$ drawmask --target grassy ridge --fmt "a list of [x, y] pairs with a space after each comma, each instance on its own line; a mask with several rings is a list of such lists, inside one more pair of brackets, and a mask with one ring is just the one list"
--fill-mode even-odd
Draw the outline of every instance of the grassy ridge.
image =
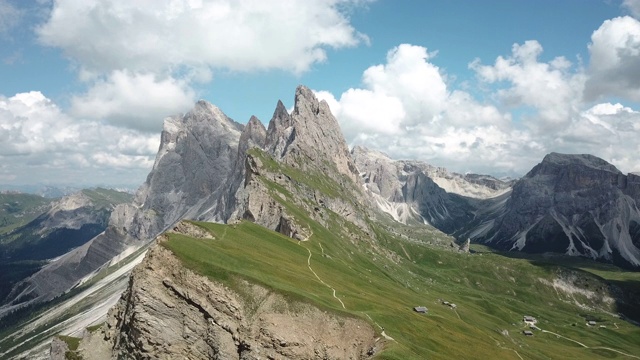
[[[606, 328], [588, 327], [583, 316], [584, 311], [538, 280], [554, 278], [557, 268], [534, 265], [527, 260], [506, 258], [496, 254], [469, 255], [443, 251], [409, 243], [402, 244], [414, 260], [404, 259], [396, 263], [380, 256], [368, 257], [365, 249], [347, 246], [339, 237], [314, 234], [308, 242], [300, 243], [251, 223], [244, 222], [235, 226], [200, 223], [217, 237], [212, 240], [195, 239], [172, 233], [163, 245], [175, 253], [188, 267], [233, 287], [235, 278], [240, 277], [260, 283], [295, 299], [312, 303], [322, 308], [368, 319], [367, 314], [396, 340], [379, 357], [388, 359], [429, 358], [518, 358], [515, 349], [521, 357], [532, 359], [558, 358], [558, 354], [567, 359], [594, 358], [624, 358], [620, 354], [604, 349], [586, 349], [570, 341], [537, 331], [533, 337], [524, 337], [522, 318], [524, 314], [537, 316], [541, 328], [576, 340], [590, 347], [609, 347], [631, 354], [640, 354], [640, 328], [600, 312], [592, 312]], [[308, 251], [312, 252], [311, 265], [318, 276], [335, 289], [346, 309], [333, 297], [331, 290], [317, 280], [307, 267]], [[430, 314], [420, 315], [412, 311], [412, 306], [427, 305]], [[459, 306], [455, 311], [441, 304], [438, 299], [454, 302]]]
[[[54, 201], [37, 195], [16, 193], [7, 193], [5, 194], [0, 194], [0, 235], [4, 234], [33, 220], [45, 210], [47, 205]], [[2, 237], [0, 237], [0, 244], [3, 243]]]

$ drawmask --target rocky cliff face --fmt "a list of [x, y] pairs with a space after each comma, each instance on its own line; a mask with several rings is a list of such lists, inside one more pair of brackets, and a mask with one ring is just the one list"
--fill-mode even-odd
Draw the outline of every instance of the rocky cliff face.
[[266, 150], [277, 159], [293, 166], [301, 166], [303, 170], [307, 165], [326, 170], [326, 174], [333, 177], [336, 172], [357, 182], [357, 171], [337, 121], [332, 114], [326, 102], [318, 100], [310, 89], [300, 85], [296, 90], [294, 111], [289, 115], [282, 103], [278, 103], [275, 113], [269, 125], [266, 146]]
[[640, 200], [639, 177], [633, 174], [625, 175], [606, 161], [590, 155], [569, 155], [553, 153], [548, 155], [524, 177], [515, 183], [511, 195], [492, 216], [488, 216], [480, 230], [473, 236], [473, 240], [485, 242], [503, 250], [517, 250], [534, 253], [555, 252], [613, 261], [621, 265], [640, 266], [640, 212], [637, 205]]
[[452, 233], [458, 229], [461, 223], [468, 222], [473, 218], [473, 206], [468, 199], [484, 199], [494, 197], [508, 191], [510, 184], [488, 176], [470, 175], [465, 176], [447, 171], [419, 161], [411, 161], [393, 160], [379, 152], [356, 146], [352, 151], [352, 156], [368, 191], [375, 200], [379, 207], [400, 222], [415, 221], [426, 222], [445, 232]]
[[452, 234], [462, 243], [468, 239], [487, 244], [502, 250], [514, 250], [535, 253], [553, 252], [604, 260], [624, 266], [640, 267], [640, 212], [637, 205], [640, 200], [640, 176], [632, 174], [624, 175], [612, 165], [601, 159], [590, 155], [549, 154], [523, 178], [514, 182], [504, 182], [491, 177], [471, 174], [460, 175], [416, 161], [398, 161], [389, 159], [386, 155], [359, 147], [354, 147], [352, 155], [369, 192], [380, 208], [401, 222], [424, 221], [447, 233]]
[[243, 283], [243, 295], [239, 294], [225, 286], [214, 282], [183, 267], [179, 260], [161, 246], [155, 246], [147, 255], [143, 263], [133, 271], [128, 288], [116, 307], [111, 310], [106, 324], [98, 331], [85, 337], [78, 350], [84, 359], [171, 359], [178, 358], [201, 359], [363, 359], [372, 356], [376, 345], [374, 331], [365, 321], [333, 315], [306, 304], [292, 302], [277, 294], [258, 285]]
[[188, 114], [167, 118], [164, 123], [160, 148], [153, 168], [146, 181], [138, 191], [132, 203], [119, 205], [111, 213], [107, 229], [87, 243], [50, 264], [13, 289], [6, 310], [29, 303], [48, 300], [73, 287], [78, 281], [104, 266], [121, 253], [141, 246], [183, 218], [194, 218], [205, 213], [212, 219], [223, 219], [230, 212], [228, 199], [229, 183], [237, 161], [239, 140], [243, 126], [231, 120], [216, 107], [201, 100]]
[[[301, 86], [296, 90], [294, 110], [289, 115], [282, 102], [278, 102], [272, 118], [266, 131], [256, 124], [249, 126], [244, 130], [254, 129], [243, 138], [251, 139], [255, 152], [245, 152], [243, 182], [236, 194], [237, 203], [235, 213], [228, 220], [246, 219], [300, 240], [304, 239], [310, 235], [310, 229], [304, 224], [298, 222], [277, 199], [273, 198], [268, 188], [270, 184], [276, 184], [286, 189], [293, 196], [286, 200], [308, 209], [313, 204], [321, 205], [309, 211], [314, 219], [323, 224], [326, 210], [339, 214], [369, 233], [362, 211], [355, 208], [361, 205], [366, 208], [370, 203], [362, 190], [356, 169], [337, 121], [331, 113], [326, 102], [318, 100], [309, 88]], [[304, 183], [320, 181], [322, 189], [312, 188]], [[240, 151], [251, 148], [241, 144]], [[271, 162], [281, 164], [274, 167]]]

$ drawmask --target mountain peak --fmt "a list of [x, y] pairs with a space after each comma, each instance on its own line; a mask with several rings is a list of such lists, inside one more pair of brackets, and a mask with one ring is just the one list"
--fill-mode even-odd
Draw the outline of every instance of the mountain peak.
[[300, 115], [317, 115], [319, 112], [319, 102], [312, 90], [305, 86], [301, 85], [297, 87], [294, 101], [295, 105], [294, 109], [293, 114]]
[[541, 164], [545, 164], [565, 166], [575, 165], [590, 168], [596, 170], [600, 170], [619, 174], [621, 173], [615, 166], [600, 158], [589, 154], [565, 154], [553, 152], [544, 157]]
[[296, 90], [294, 101], [295, 105], [291, 115], [287, 112], [283, 104], [279, 101], [268, 129], [267, 134], [266, 149], [275, 156], [293, 165], [297, 163], [296, 157], [303, 155], [307, 160], [320, 166], [328, 160], [334, 163], [339, 172], [348, 176], [353, 179], [357, 179], [357, 173], [351, 159], [347, 145], [337, 121], [332, 114], [328, 105], [325, 101], [318, 101], [313, 91], [306, 87], [301, 85]]

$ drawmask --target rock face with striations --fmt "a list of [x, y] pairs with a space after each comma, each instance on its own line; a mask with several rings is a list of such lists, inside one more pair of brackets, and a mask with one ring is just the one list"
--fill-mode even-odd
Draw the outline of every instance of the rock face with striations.
[[447, 171], [419, 161], [393, 160], [386, 155], [376, 151], [357, 146], [352, 151], [352, 156], [368, 190], [375, 200], [378, 206], [397, 220], [405, 223], [410, 220], [428, 223], [445, 232], [452, 233], [457, 230], [461, 223], [471, 221], [473, 208], [469, 201], [494, 197], [509, 191], [510, 184], [488, 176], [470, 175], [465, 176]]
[[[312, 199], [325, 208], [344, 217], [368, 232], [368, 227], [365, 220], [359, 217], [363, 212], [355, 210], [355, 206], [369, 203], [360, 186], [360, 179], [337, 121], [332, 115], [326, 102], [318, 100], [310, 89], [300, 85], [296, 91], [293, 112], [289, 114], [282, 102], [278, 102], [264, 138], [264, 146], [262, 146], [263, 132], [257, 129], [251, 133], [259, 134], [258, 139], [253, 142], [262, 155], [256, 154], [247, 154], [245, 162], [244, 182], [237, 194], [236, 218], [244, 218], [294, 238], [302, 240], [310, 235], [308, 228], [298, 222], [292, 215], [288, 214], [284, 206], [270, 195], [265, 183], [256, 178], [261, 177], [286, 188], [294, 197], [288, 200], [305, 206], [303, 199]], [[264, 161], [276, 161], [290, 168], [297, 173], [312, 177], [328, 177], [335, 183], [331, 186], [335, 192], [341, 191], [348, 196], [331, 195], [314, 189], [306, 188], [287, 175], [271, 171]], [[323, 223], [323, 217], [316, 211], [311, 211], [312, 216], [319, 215], [314, 219]]]
[[[221, 284], [212, 281], [183, 267], [178, 259], [169, 251], [160, 246], [155, 246], [147, 255], [143, 263], [133, 271], [128, 288], [116, 307], [111, 310], [106, 323], [99, 331], [88, 335], [81, 343], [79, 351], [84, 359], [171, 359], [178, 358], [201, 359], [365, 359], [375, 346], [375, 332], [365, 321], [352, 318], [343, 318], [302, 303], [292, 303], [282, 296], [260, 286], [246, 283], [243, 297]], [[244, 303], [248, 295], [252, 304]]]
[[640, 199], [640, 177], [632, 174], [624, 175], [612, 165], [601, 159], [590, 155], [570, 155], [551, 153], [514, 185], [512, 194], [495, 217], [486, 219], [485, 226], [478, 226], [483, 230], [473, 235], [474, 240], [487, 243], [503, 250], [519, 250], [532, 253], [557, 252], [611, 261], [624, 266], [640, 266], [640, 213], [638, 206]]
[[112, 212], [106, 230], [86, 244], [61, 257], [15, 287], [4, 310], [8, 310], [33, 302], [48, 300], [71, 288], [84, 277], [104, 266], [124, 251], [142, 246], [183, 218], [196, 218], [204, 214], [211, 219], [223, 220], [233, 211], [234, 199], [229, 199], [229, 193], [235, 185], [229, 183], [233, 178], [232, 174], [237, 167], [238, 146], [243, 126], [230, 119], [216, 107], [204, 101], [199, 101], [190, 113], [167, 118], [164, 123], [160, 148], [153, 168], [131, 204], [118, 205]]

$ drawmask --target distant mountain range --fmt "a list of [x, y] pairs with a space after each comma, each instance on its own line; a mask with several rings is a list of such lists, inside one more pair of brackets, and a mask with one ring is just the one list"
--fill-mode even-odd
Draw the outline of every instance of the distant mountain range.
[[0, 298], [4, 299], [15, 284], [37, 270], [50, 261], [87, 242], [105, 229], [111, 212], [117, 204], [131, 202], [131, 194], [101, 188], [82, 190], [58, 199], [50, 199], [31, 194], [9, 193], [0, 194], [0, 274]]
[[572, 256], [580, 256], [611, 262], [624, 267], [635, 268], [640, 267], [640, 176], [633, 174], [624, 175], [612, 165], [594, 156], [551, 153], [521, 179], [507, 182], [487, 176], [468, 174], [463, 176], [416, 161], [397, 161], [375, 152], [357, 147], [352, 151], [365, 184], [381, 209], [388, 213], [395, 219], [405, 222], [410, 218], [430, 224], [462, 241], [468, 239], [506, 251], [522, 251], [530, 253], [560, 253]]
[[128, 186], [110, 186], [106, 187], [102, 186], [81, 186], [57, 185], [34, 184], [28, 185], [18, 185], [0, 184], [0, 193], [6, 194], [11, 193], [32, 194], [51, 199], [67, 196], [85, 189], [96, 188], [109, 188], [121, 192], [134, 193], [135, 189]]

